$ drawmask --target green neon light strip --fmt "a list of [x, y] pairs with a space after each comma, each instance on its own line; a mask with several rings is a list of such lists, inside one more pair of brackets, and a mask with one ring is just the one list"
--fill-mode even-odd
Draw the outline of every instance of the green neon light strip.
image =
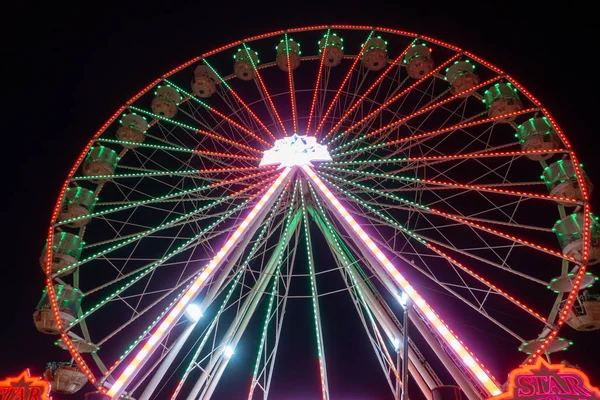
[[[165, 121], [177, 126], [196, 132], [198, 132], [198, 128], [179, 122], [169, 118], [164, 117], [149, 111], [133, 106], [129, 106], [130, 109], [134, 110], [152, 117], [159, 120]], [[220, 138], [222, 136], [212, 132], [211, 133]]]
[[[213, 171], [202, 169], [181, 170], [175, 171], [154, 171], [150, 170], [138, 173], [102, 175], [92, 176], [77, 176], [70, 178], [70, 181], [76, 181], [94, 179], [109, 179], [132, 178], [148, 177], [167, 176], [177, 176], [198, 175], [206, 173], [218, 173], [241, 172], [246, 172], [254, 170], [260, 170], [264, 168], [260, 167], [231, 167], [230, 170], [222, 169], [217, 168]], [[138, 170], [138, 168], [124, 165], [118, 165], [117, 168]]]
[[[330, 184], [340, 192], [343, 192], [344, 194], [360, 204], [386, 221], [396, 228], [400, 230], [427, 247], [442, 257], [446, 257], [439, 252], [434, 246], [429, 244], [426, 240], [399, 224], [393, 219], [380, 212], [359, 198], [352, 194], [344, 191], [342, 188], [330, 182], [327, 182]], [[477, 280], [494, 290], [494, 292], [502, 296], [542, 322], [546, 324], [546, 320], [542, 318], [530, 308], [519, 302], [512, 296], [511, 296], [506, 292], [500, 290], [489, 282], [479, 276], [475, 276]], [[473, 275], [473, 271], [467, 270], [463, 265], [452, 263], [468, 274]]]
[[[371, 310], [363, 296], [362, 288], [358, 284], [350, 265], [355, 265], [363, 281], [371, 290], [377, 296], [381, 296], [360, 266], [337, 232], [332, 226], [324, 211], [322, 206], [311, 185], [310, 187], [311, 191], [316, 201], [321, 214], [314, 213], [313, 217], [317, 223], [320, 223], [326, 233], [327, 237], [333, 241], [340, 252], [341, 262], [349, 274], [355, 290], [368, 316], [372, 326], [384, 350], [386, 358], [391, 367], [395, 372], [397, 378], [399, 379], [397, 371], [382, 337], [379, 329], [377, 326]], [[395, 347], [395, 342], [391, 344]]]
[[[55, 273], [60, 274], [77, 267], [83, 264], [106, 254], [112, 251], [123, 247], [139, 239], [143, 238], [161, 230], [171, 227], [171, 226], [192, 216], [203, 212], [230, 199], [229, 197], [223, 197], [205, 206], [173, 219], [172, 220], [158, 226], [129, 238], [118, 244], [112, 246], [86, 258], [63, 268]], [[226, 212], [226, 215], [231, 215], [232, 212]]]
[[216, 70], [206, 59], [207, 58], [203, 58], [202, 60], [206, 66], [208, 66], [215, 75], [220, 81], [229, 91], [233, 91], [233, 90], [227, 82], [227, 81], [223, 79], [223, 78]]
[[[409, 204], [418, 208], [424, 210], [430, 211], [430, 208], [421, 204], [408, 200], [402, 198], [396, 195], [391, 193], [387, 193], [368, 187], [368, 186], [350, 181], [321, 171], [317, 173], [326, 181], [331, 184], [334, 184], [329, 180], [323, 177], [326, 176], [360, 188], [379, 195], [405, 204]], [[349, 192], [342, 190], [344, 194], [349, 194]]]
[[[276, 118], [273, 121], [274, 125], [277, 125], [278, 122], [281, 127], [283, 132], [287, 137], [287, 132], [279, 115], [272, 100], [270, 95], [267, 91], [260, 77], [257, 65], [255, 63], [249, 52], [249, 48], [243, 41], [242, 44], [246, 52], [254, 70], [257, 78], [258, 78], [261, 87], [265, 93], [263, 94], [266, 96], [261, 96], [266, 104], [267, 108], [271, 108]], [[268, 114], [272, 115], [271, 113]]]
[[[278, 290], [278, 285], [277, 285], [281, 267], [284, 259], [284, 249], [282, 249], [280, 253], [276, 268], [273, 274], [273, 280], [269, 297], [266, 315], [256, 359], [254, 368], [249, 397], [250, 400], [253, 394], [260, 364], [261, 358], [264, 348], [266, 337], [268, 327], [273, 304]], [[292, 200], [289, 207], [284, 226], [284, 232], [280, 242], [280, 246], [286, 242], [288, 234], [289, 234], [288, 227], [292, 226], [291, 222], [292, 220], [292, 211], [294, 210], [295, 200], [298, 184], [298, 180], [296, 180], [294, 186], [292, 193], [293, 193]]]
[[164, 79], [164, 81], [182, 93], [190, 99], [201, 105], [206, 109], [208, 110], [212, 110], [212, 107], [207, 104], [199, 99], [199, 98], [179, 87], [172, 82], [166, 79]]
[[343, 156], [376, 149], [381, 148], [387, 146], [387, 143], [385, 142], [369, 145], [355, 149], [346, 151], [341, 153], [340, 150], [362, 140], [365, 137], [359, 137], [359, 138], [340, 146], [339, 146], [332, 150], [331, 155], [337, 157]]
[[[270, 222], [275, 215], [285, 192], [284, 190], [280, 195], [269, 216], [265, 219], [264, 225], [244, 262], [236, 274], [232, 282], [226, 295], [208, 329], [205, 333], [195, 353], [187, 367], [179, 384], [172, 397], [174, 399], [194, 365], [196, 360], [207, 340], [210, 334], [216, 325], [218, 318], [222, 313], [233, 292], [250, 261], [258, 249], [259, 244], [267, 230]], [[120, 358], [123, 359], [136, 346], [140, 339], [137, 339], [137, 342], [130, 346]], [[150, 329], [145, 330], [149, 331]]]
[[393, 180], [415, 182], [421, 182], [423, 181], [419, 178], [412, 177], [393, 175], [381, 173], [377, 173], [366, 171], [358, 171], [354, 169], [349, 169], [341, 168], [330, 166], [319, 166], [320, 169], [324, 169], [342, 172], [358, 175], [370, 177], [375, 177]]
[[[165, 79], [165, 81], [183, 93], [191, 99], [200, 104], [206, 109], [213, 112], [222, 118], [221, 115], [226, 115], [218, 111], [202, 101], [197, 97], [188, 92], [181, 88], [180, 88], [171, 82]], [[241, 124], [235, 121], [230, 118], [224, 120], [238, 129], [242, 130], [246, 133], [252, 133], [251, 130], [245, 127]], [[256, 152], [263, 154], [261, 150], [255, 149], [247, 149]]]
[[[205, 185], [197, 188], [189, 189], [174, 193], [156, 197], [150, 199], [133, 202], [127, 205], [112, 208], [108, 210], [101, 211], [82, 216], [64, 220], [62, 220], [54, 225], [55, 227], [79, 220], [84, 219], [91, 218], [116, 212], [125, 210], [136, 207], [154, 203], [158, 203], [164, 200], [170, 199], [194, 193], [198, 193], [213, 188], [219, 187], [223, 185], [235, 183], [236, 184], [247, 179], [259, 177], [276, 172], [278, 171], [272, 169], [263, 173], [255, 174], [248, 176], [221, 183]], [[101, 204], [97, 204], [97, 206], [101, 206]]]
[[[93, 312], [124, 291], [169, 259], [177, 254], [186, 250], [189, 245], [197, 241], [202, 236], [230, 216], [226, 214], [209, 225], [203, 230], [196, 235], [180, 245], [165, 256], [151, 264], [143, 270], [131, 280], [125, 284], [89, 310], [82, 314], [82, 316], [71, 322], [69, 326], [73, 326], [82, 320], [86, 318]], [[248, 199], [232, 210], [232, 213], [241, 209], [248, 204], [250, 200]]]
[[[334, 156], [340, 156], [345, 154], [348, 152], [345, 152], [338, 154], [341, 150], [341, 149], [345, 147], [350, 146], [363, 140], [368, 137], [365, 135], [361, 135], [356, 138], [348, 142], [333, 149], [332, 148], [331, 155]], [[341, 132], [333, 138], [332, 139], [327, 145], [330, 146], [332, 145], [339, 140], [345, 137], [346, 133], [342, 132]]]
[[[163, 116], [158, 115], [146, 110], [141, 109], [137, 107], [130, 105], [129, 108], [152, 117], [155, 119], [164, 121], [183, 128], [194, 131], [195, 133], [199, 133], [204, 134], [204, 132], [208, 132], [210, 135], [207, 134], [205, 135], [214, 139], [220, 140], [230, 145], [234, 145], [240, 149], [262, 154], [262, 151], [258, 149], [252, 147], [238, 142], [232, 139], [229, 139], [220, 134], [213, 131], [210, 132], [201, 130], [197, 128], [190, 125], [185, 124]], [[268, 143], [263, 140], [259, 137], [255, 137], [260, 141], [268, 145]], [[238, 157], [243, 157], [241, 156], [235, 156]]]
[[[178, 176], [193, 175], [201, 173], [203, 171], [195, 169], [197, 170], [166, 171], [158, 171], [156, 172], [152, 171], [136, 173], [124, 174], [99, 175], [97, 176], [76, 176], [70, 179], [70, 181], [77, 181], [93, 179], [107, 179], [112, 180], [112, 179], [135, 178], [151, 177], [164, 176]], [[118, 166], [121, 168], [129, 168], [126, 166]]]
[[165, 150], [181, 152], [188, 153], [195, 153], [194, 149], [183, 147], [178, 147], [162, 145], [150, 144], [146, 143], [132, 142], [114, 139], [100, 137], [95, 140], [101, 142], [120, 144], [125, 146], [129, 145], [136, 146], [136, 148], [147, 148]]
[[311, 294], [315, 327], [315, 332], [317, 348], [319, 358], [320, 376], [320, 380], [323, 399], [329, 399], [329, 394], [327, 380], [327, 371], [323, 348], [323, 340], [322, 329], [319, 316], [319, 308], [316, 283], [314, 279], [315, 272], [314, 267], [309, 235], [307, 215], [304, 197], [303, 193], [301, 197], [302, 201], [303, 224], [304, 226], [307, 257], [307, 261], [310, 279]]

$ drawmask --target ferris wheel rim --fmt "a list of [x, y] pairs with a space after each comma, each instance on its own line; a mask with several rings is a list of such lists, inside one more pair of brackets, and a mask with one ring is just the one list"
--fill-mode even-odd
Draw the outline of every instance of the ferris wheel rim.
[[[172, 75], [204, 58], [234, 47], [257, 40], [289, 33], [326, 29], [330, 28], [344, 30], [374, 30], [404, 36], [422, 39], [450, 49], [465, 55], [495, 71], [512, 83], [534, 103], [548, 118], [554, 128], [565, 144], [580, 176], [581, 174], [575, 153], [572, 149], [566, 137], [547, 109], [515, 80], [504, 72], [474, 55], [455, 46], [424, 36], [386, 28], [365, 26], [343, 25], [321, 25], [281, 30], [251, 37], [240, 41], [236, 41], [203, 54], [173, 69], [151, 83], [130, 99], [109, 118], [93, 136], [77, 159], [62, 187], [52, 214], [48, 237], [48, 250], [46, 256], [46, 280], [52, 308], [57, 324], [61, 325], [60, 319], [58, 315], [59, 310], [55, 300], [52, 287], [54, 282], [50, 272], [53, 236], [55, 227], [58, 221], [58, 215], [65, 192], [71, 180], [83, 161], [90, 148], [112, 123], [137, 100], [153, 88]], [[86, 374], [94, 385], [97, 380], [75, 348], [70, 338], [66, 333], [61, 331], [61, 337], [68, 350]], [[583, 178], [581, 187], [584, 195], [584, 199], [581, 205], [588, 215], [590, 207], [586, 182]], [[557, 336], [558, 330], [564, 323], [564, 317], [557, 328], [548, 336], [550, 340]], [[585, 273], [585, 265], [580, 270], [579, 274]], [[572, 292], [569, 297], [569, 301], [574, 297]], [[568, 312], [569, 307], [564, 306]]]

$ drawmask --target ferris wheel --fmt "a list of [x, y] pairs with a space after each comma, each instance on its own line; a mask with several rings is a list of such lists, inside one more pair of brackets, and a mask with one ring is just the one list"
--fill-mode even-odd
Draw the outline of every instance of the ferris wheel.
[[[39, 331], [57, 337], [56, 344], [66, 350], [64, 361], [50, 363], [45, 375], [56, 392], [75, 393], [89, 381], [97, 388], [85, 398], [186, 399], [233, 398], [266, 399], [277, 385], [283, 326], [307, 314], [286, 312], [291, 303], [310, 310], [302, 337], [311, 343], [314, 372], [323, 399], [339, 398], [339, 389], [330, 379], [336, 367], [327, 349], [336, 338], [335, 322], [322, 317], [331, 299], [347, 299], [345, 313], [356, 313], [365, 342], [352, 344], [370, 349], [378, 369], [393, 398], [401, 397], [403, 358], [414, 390], [429, 400], [446, 384], [459, 386], [469, 400], [485, 398], [500, 393], [504, 382], [488, 369], [489, 360], [468, 347], [484, 349], [489, 358], [513, 350], [511, 357], [526, 364], [569, 348], [569, 332], [600, 330], [600, 298], [589, 289], [597, 279], [586, 266], [600, 261], [600, 229], [588, 202], [592, 187], [564, 133], [539, 101], [508, 74], [465, 50], [428, 37], [381, 27], [332, 25], [283, 30], [244, 39], [206, 53], [164, 74], [127, 102], [94, 135], [69, 172], [56, 204], [40, 261], [48, 283], [33, 317]], [[481, 337], [474, 344], [459, 316], [501, 338], [504, 348]], [[232, 370], [245, 381], [244, 393], [224, 398]], [[244, 354], [247, 364], [229, 362]]]

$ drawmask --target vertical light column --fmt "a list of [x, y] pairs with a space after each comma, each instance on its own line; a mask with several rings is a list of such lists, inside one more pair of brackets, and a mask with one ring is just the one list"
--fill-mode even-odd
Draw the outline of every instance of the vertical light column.
[[261, 211], [269, 202], [277, 190], [289, 175], [291, 168], [285, 168], [254, 207], [221, 248], [209, 263], [188, 288], [184, 295], [182, 296], [163, 321], [146, 342], [142, 348], [135, 356], [114, 383], [107, 393], [112, 398], [118, 398], [124, 390], [129, 382], [134, 378], [137, 372], [141, 369], [152, 353], [159, 342], [168, 332], [176, 322], [184, 310], [187, 304], [195, 298], [204, 283], [207, 279], [220, 265], [225, 259], [235, 245]]
[[323, 347], [324, 345], [318, 294], [315, 275], [314, 261], [310, 233], [308, 224], [307, 213], [305, 203], [304, 196], [302, 193], [302, 212], [304, 225], [307, 256], [309, 271], [313, 309], [315, 325], [315, 329], [319, 362], [320, 381], [322, 392], [322, 400], [329, 400], [330, 396], [329, 392], [327, 374], [325, 355]]
[[429, 305], [404, 277], [375, 243], [350, 214], [309, 166], [303, 166], [302, 169], [337, 213], [356, 235], [377, 260], [380, 265], [384, 267], [386, 271], [401, 290], [409, 296], [414, 305], [427, 320], [437, 334], [456, 354], [466, 368], [472, 375], [490, 395], [496, 395], [502, 392], [491, 376], [476, 360]]

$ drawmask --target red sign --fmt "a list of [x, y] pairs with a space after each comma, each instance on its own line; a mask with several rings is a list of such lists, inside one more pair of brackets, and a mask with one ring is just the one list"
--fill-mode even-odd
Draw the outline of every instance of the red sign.
[[507, 391], [499, 395], [489, 398], [493, 400], [600, 400], [600, 390], [590, 384], [588, 377], [580, 370], [560, 364], [549, 364], [542, 359], [542, 357], [538, 357], [535, 365], [523, 366], [511, 372], [509, 377]]
[[52, 400], [49, 396], [50, 386], [47, 381], [37, 378], [30, 377], [29, 370], [24, 370], [19, 376], [8, 378], [0, 382], [0, 400]]

